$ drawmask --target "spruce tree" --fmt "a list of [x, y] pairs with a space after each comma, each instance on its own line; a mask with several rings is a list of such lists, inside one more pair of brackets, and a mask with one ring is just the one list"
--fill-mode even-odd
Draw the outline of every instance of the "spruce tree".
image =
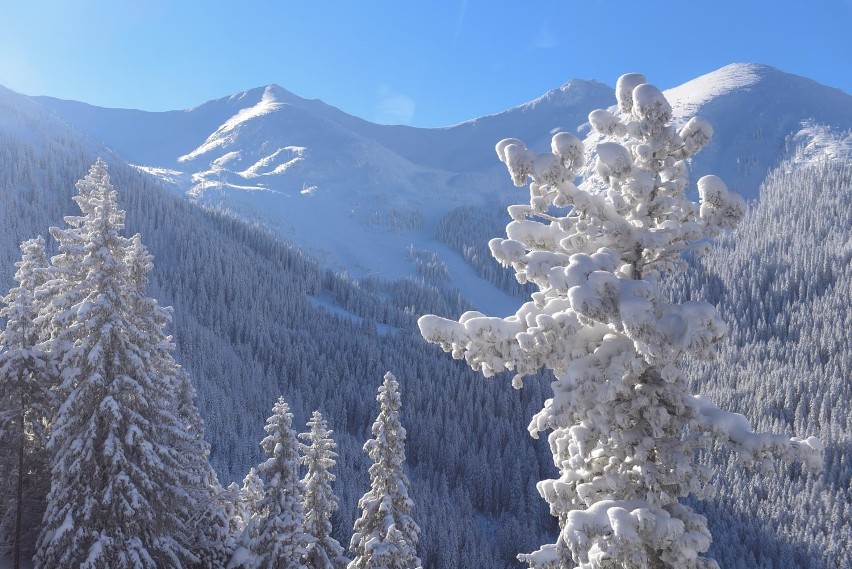
[[257, 503], [258, 517], [256, 528], [256, 537], [253, 541], [252, 550], [256, 557], [257, 567], [264, 569], [307, 569], [304, 562], [310, 540], [304, 529], [304, 488], [299, 477], [299, 445], [296, 432], [292, 428], [293, 416], [283, 398], [279, 397], [273, 408], [273, 413], [268, 419], [264, 430], [269, 434], [260, 443], [269, 458], [258, 466], [257, 471], [263, 482], [264, 494]]
[[48, 445], [52, 455], [52, 483], [35, 561], [36, 567], [146, 568], [185, 567], [199, 560], [191, 550], [194, 530], [187, 524], [198, 507], [190, 490], [198, 481], [198, 474], [188, 466], [184, 451], [193, 447], [193, 439], [175, 406], [173, 346], [162, 328], [170, 321], [169, 312], [144, 295], [139, 279], [151, 266], [127, 261], [148, 257], [139, 240], [121, 237], [125, 213], [118, 208], [105, 163], [99, 159], [77, 186], [80, 195], [74, 197], [83, 215], [65, 218], [69, 229], [50, 228], [59, 248], [41, 292], [47, 299], [38, 319], [51, 335], [44, 345], [61, 371], [61, 390], [65, 398], [59, 410]]
[[169, 385], [167, 391], [172, 399], [164, 403], [172, 408], [180, 423], [180, 435], [174, 439], [176, 456], [181, 462], [188, 483], [185, 489], [191, 498], [185, 504], [189, 509], [179, 515], [186, 521], [186, 545], [198, 556], [197, 567], [222, 567], [234, 553], [227, 510], [231, 508], [226, 494], [209, 462], [210, 445], [204, 440], [204, 426], [195, 403], [196, 393], [188, 373], [173, 359], [174, 345], [171, 338], [162, 332], [171, 322], [172, 308], [160, 306], [156, 300], [147, 296], [148, 276], [153, 269], [153, 257], [136, 234], [128, 240], [125, 258], [129, 280], [129, 298], [133, 309], [151, 327], [146, 331], [159, 340], [149, 351], [150, 362], [163, 381]]
[[332, 530], [331, 516], [339, 507], [331, 486], [336, 477], [330, 471], [336, 464], [336, 443], [331, 437], [332, 433], [320, 411], [314, 411], [308, 423], [309, 431], [298, 436], [309, 443], [300, 445], [302, 456], [301, 461], [306, 467], [306, 473], [302, 481], [305, 489], [304, 507], [305, 517], [305, 531], [312, 539], [309, 549], [307, 564], [314, 569], [344, 569], [349, 562], [341, 545], [331, 536]]
[[44, 282], [47, 263], [44, 238], [39, 237], [23, 242], [20, 246], [22, 257], [16, 264], [17, 270], [15, 277], [18, 284], [1, 300], [0, 317], [5, 320], [5, 329], [0, 332], [0, 479], [7, 481], [0, 490], [0, 535], [4, 540], [11, 539], [12, 543], [0, 543], [2, 550], [11, 545], [13, 566], [17, 569], [24, 555], [32, 556], [30, 536], [37, 534], [49, 487], [49, 461], [46, 449], [48, 430], [55, 411], [56, 399], [51, 389], [52, 374], [48, 355], [40, 347], [41, 333], [35, 322], [38, 310], [35, 292]]
[[553, 135], [550, 152], [536, 154], [517, 139], [500, 140], [495, 149], [518, 187], [529, 184], [530, 203], [509, 207], [508, 239], [495, 238], [488, 243], [495, 259], [515, 270], [518, 281], [539, 287], [513, 317], [495, 318], [468, 311], [456, 322], [428, 315], [418, 321], [423, 335], [488, 377], [502, 370], [514, 370], [513, 386], [522, 388], [523, 378], [544, 367], [554, 372], [553, 395], [528, 426], [532, 437], [550, 429], [549, 441], [559, 478], [540, 482], [537, 488], [561, 526], [557, 542], [518, 558], [537, 568], [672, 567], [682, 569], [717, 566], [701, 556], [711, 542], [705, 519], [679, 501], [690, 495], [709, 496], [709, 469], [698, 464], [695, 453], [715, 440], [738, 452], [743, 462], [769, 465], [774, 457], [803, 459], [816, 468], [821, 464], [821, 442], [753, 432], [744, 416], [723, 411], [705, 397], [692, 395], [680, 367], [685, 356], [709, 357], [727, 329], [712, 305], [704, 302], [670, 303], [659, 289], [660, 279], [684, 269], [684, 254], [705, 251], [709, 239], [735, 226], [745, 212], [744, 202], [716, 176], [704, 176], [696, 183], [700, 204], [688, 200], [687, 160], [709, 142], [713, 129], [703, 120], [694, 117], [677, 130], [671, 124], [672, 110], [662, 93], [637, 74], [628, 74], [617, 80], [617, 109], [591, 112], [595, 164], [580, 186], [574, 184], [584, 165], [584, 144], [568, 132]]
[[391, 372], [387, 372], [378, 391], [377, 400], [380, 405], [380, 412], [372, 427], [374, 438], [365, 442], [364, 449], [374, 462], [369, 471], [371, 482], [370, 490], [358, 501], [362, 514], [355, 522], [350, 548], [355, 557], [348, 565], [348, 569], [410, 569], [422, 567], [416, 552], [420, 529], [411, 516], [414, 505], [409, 495], [410, 485], [405, 470], [405, 440], [406, 432], [399, 420], [401, 401], [398, 382]]

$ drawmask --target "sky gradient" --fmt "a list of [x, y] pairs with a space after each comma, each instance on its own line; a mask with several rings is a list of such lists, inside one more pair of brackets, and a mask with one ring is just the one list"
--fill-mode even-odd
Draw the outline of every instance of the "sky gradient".
[[611, 85], [623, 72], [638, 71], [664, 89], [736, 61], [768, 64], [852, 93], [852, 0], [779, 1], [751, 0], [702, 2], [593, 0], [511, 1], [468, 0], [421, 2], [374, 0], [347, 2], [341, 0], [209, 2], [190, 0], [78, 0], [74, 2], [33, 0], [5, 6], [0, 21], [0, 84], [22, 93], [80, 100], [100, 106], [161, 110], [184, 109], [249, 88], [275, 83], [305, 98], [318, 98], [349, 113], [376, 122], [431, 127], [448, 125], [522, 104], [573, 78], [595, 79]]

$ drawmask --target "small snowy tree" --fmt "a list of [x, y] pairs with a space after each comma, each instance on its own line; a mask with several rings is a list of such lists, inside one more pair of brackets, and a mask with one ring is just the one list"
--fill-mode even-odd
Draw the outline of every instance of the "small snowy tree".
[[699, 204], [687, 200], [687, 160], [709, 142], [713, 129], [702, 119], [692, 118], [679, 131], [669, 124], [673, 113], [663, 94], [636, 73], [617, 80], [617, 109], [590, 113], [595, 154], [594, 170], [579, 187], [574, 182], [584, 163], [584, 143], [566, 132], [553, 135], [550, 153], [536, 154], [514, 139], [501, 140], [495, 148], [517, 187], [529, 183], [530, 203], [511, 207], [506, 239], [495, 238], [488, 244], [496, 260], [514, 269], [520, 283], [532, 282], [540, 289], [512, 317], [495, 319], [476, 312], [464, 313], [457, 323], [430, 315], [418, 320], [422, 335], [489, 377], [504, 369], [516, 371], [512, 384], [520, 389], [524, 377], [543, 367], [554, 372], [553, 395], [528, 426], [532, 437], [550, 429], [549, 442], [560, 477], [537, 484], [562, 529], [556, 542], [518, 558], [540, 569], [635, 567], [714, 568], [716, 563], [699, 555], [708, 549], [711, 537], [704, 518], [679, 502], [680, 497], [710, 495], [709, 470], [696, 463], [696, 451], [716, 440], [738, 453], [744, 463], [771, 464], [772, 458], [800, 459], [817, 468], [821, 463], [820, 441], [754, 433], [744, 416], [722, 411], [706, 398], [692, 395], [678, 366], [685, 355], [708, 357], [727, 330], [713, 306], [703, 302], [669, 303], [660, 292], [659, 279], [684, 267], [683, 254], [704, 249], [709, 239], [735, 226], [745, 212], [744, 202], [713, 175], [698, 180]]
[[401, 401], [398, 382], [392, 373], [387, 372], [384, 377], [383, 385], [379, 387], [377, 399], [380, 405], [380, 412], [372, 427], [374, 438], [367, 441], [363, 448], [374, 462], [369, 470], [371, 482], [370, 490], [358, 501], [363, 514], [355, 521], [350, 548], [356, 557], [348, 564], [348, 569], [410, 569], [422, 567], [416, 552], [420, 529], [411, 516], [414, 504], [409, 496], [410, 486], [405, 470], [405, 440], [406, 432], [399, 420]]
[[264, 488], [263, 481], [258, 475], [256, 470], [253, 466], [244, 478], [242, 486], [238, 491], [234, 482], [228, 490], [236, 493], [235, 509], [232, 528], [235, 536], [235, 545], [233, 557], [227, 565], [228, 569], [249, 569], [253, 567], [255, 558], [252, 552], [252, 548], [258, 534], [257, 529], [261, 517], [258, 506], [264, 495]]
[[17, 270], [15, 277], [17, 284], [2, 301], [0, 315], [5, 321], [5, 328], [0, 334], [0, 478], [7, 481], [0, 492], [0, 535], [13, 539], [13, 566], [19, 568], [24, 547], [23, 539], [37, 533], [49, 485], [49, 461], [45, 450], [49, 425], [53, 418], [56, 397], [50, 388], [55, 373], [50, 370], [50, 358], [40, 347], [40, 331], [35, 322], [38, 308], [34, 295], [37, 288], [43, 284], [47, 265], [44, 239], [39, 237], [23, 242], [20, 246], [22, 257], [16, 264]]
[[308, 565], [315, 569], [344, 569], [349, 562], [341, 545], [331, 536], [332, 530], [331, 516], [339, 507], [331, 486], [336, 477], [330, 471], [336, 464], [336, 443], [331, 437], [332, 433], [320, 411], [314, 411], [307, 425], [311, 430], [298, 436], [309, 443], [301, 445], [302, 456], [301, 461], [306, 467], [306, 474], [302, 481], [305, 489], [304, 507], [305, 517], [305, 531], [311, 536], [313, 543], [309, 545]]
[[98, 567], [123, 568], [186, 567], [199, 560], [190, 549], [192, 528], [187, 523], [198, 509], [191, 488], [199, 482], [198, 473], [182, 453], [196, 446], [175, 406], [173, 347], [163, 328], [169, 321], [169, 313], [145, 296], [138, 277], [150, 268], [127, 261], [148, 257], [146, 252], [133, 249], [142, 243], [121, 236], [125, 213], [117, 207], [115, 191], [109, 181], [106, 165], [99, 159], [79, 184], [76, 201], [84, 215], [66, 218], [69, 229], [50, 228], [60, 248], [48, 271], [48, 279], [36, 294], [45, 299], [37, 321], [50, 335], [42, 344], [61, 371], [61, 392], [66, 396], [55, 419], [48, 447], [52, 453], [52, 482], [35, 560], [36, 567]]
[[258, 517], [256, 528], [256, 537], [251, 545], [256, 558], [257, 567], [264, 569], [307, 569], [304, 562], [310, 540], [304, 529], [304, 488], [299, 477], [299, 445], [296, 432], [292, 428], [293, 416], [283, 398], [279, 397], [273, 408], [273, 414], [268, 419], [264, 430], [269, 434], [260, 443], [269, 458], [256, 469], [263, 482], [264, 494], [257, 503]]

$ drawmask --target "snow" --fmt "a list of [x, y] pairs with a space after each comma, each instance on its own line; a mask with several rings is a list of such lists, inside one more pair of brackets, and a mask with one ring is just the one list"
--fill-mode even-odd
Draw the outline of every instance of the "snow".
[[191, 161], [234, 140], [234, 131], [246, 122], [271, 113], [280, 107], [282, 103], [278, 102], [270, 85], [264, 90], [261, 100], [254, 105], [240, 110], [217, 129], [201, 146], [189, 153], [178, 158], [179, 162]]
[[846, 131], [809, 120], [801, 123], [801, 129], [792, 136], [792, 143], [795, 149], [792, 159], [793, 164], [809, 163], [823, 159], [842, 161], [848, 162], [852, 161], [852, 123]]
[[[511, 150], [516, 183], [533, 170], [553, 166], [535, 158], [550, 150], [575, 169], [582, 161], [581, 142], [575, 135], [595, 108], [613, 107], [618, 89], [622, 100], [645, 81], [640, 75], [627, 75], [614, 90], [597, 82], [571, 81], [529, 103], [508, 110], [441, 129], [421, 129], [370, 124], [318, 101], [304, 100], [275, 85], [239, 93], [186, 110], [157, 113], [92, 107], [78, 103], [36, 98], [77, 128], [90, 133], [147, 172], [201, 205], [229, 211], [239, 217], [264, 226], [306, 250], [327, 265], [357, 277], [374, 276], [391, 279], [416, 276], [415, 265], [408, 260], [408, 247], [436, 251], [451, 270], [451, 285], [480, 300], [479, 309], [506, 314], [513, 312], [504, 296], [464, 267], [460, 256], [434, 243], [434, 227], [449, 211], [462, 206], [480, 207], [518, 195], [492, 152], [495, 142], [512, 133], [528, 142]], [[852, 142], [845, 132], [852, 123], [852, 96], [766, 66], [735, 63], [664, 92], [675, 120], [691, 149], [707, 145], [691, 164], [690, 180], [708, 173], [718, 174], [733, 191], [754, 200], [766, 171], [778, 163], [789, 147], [803, 146], [802, 161], [825, 156], [847, 156]], [[390, 220], [417, 213], [423, 222], [403, 229], [394, 229]], [[501, 160], [507, 160], [506, 151], [517, 139], [505, 139], [495, 148]], [[601, 129], [612, 125], [605, 113], [594, 115]], [[686, 118], [695, 115], [707, 120], [685, 125]], [[485, 295], [467, 293], [480, 287], [490, 288]], [[646, 187], [630, 180], [639, 194]], [[658, 101], [647, 87], [639, 91]]]
[[724, 67], [712, 73], [704, 75], [671, 89], [665, 90], [664, 94], [674, 109], [673, 114], [675, 122], [681, 119], [699, 114], [703, 107], [714, 100], [723, 97], [731, 92], [750, 89], [760, 82], [764, 66], [752, 64], [733, 64]]
[[[359, 324], [363, 323], [363, 318], [353, 313], [338, 305], [330, 294], [324, 294], [318, 297], [310, 296], [308, 298], [309, 302], [313, 305], [323, 309], [329, 313], [348, 319]], [[399, 329], [385, 324], [377, 323], [375, 328], [380, 335], [396, 334]]]

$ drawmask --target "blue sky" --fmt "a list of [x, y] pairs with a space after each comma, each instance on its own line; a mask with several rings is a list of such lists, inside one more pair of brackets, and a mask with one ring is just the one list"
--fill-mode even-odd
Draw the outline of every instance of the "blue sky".
[[301, 96], [321, 99], [347, 112], [376, 122], [441, 126], [500, 111], [532, 99], [572, 78], [597, 79], [612, 86], [621, 73], [637, 70], [664, 89], [733, 62], [766, 63], [852, 93], [852, 0], [626, 1], [618, 0], [487, 1], [283, 0], [227, 2], [184, 0], [75, 0], [8, 2], [0, 16], [0, 84], [27, 94], [45, 94], [105, 106], [162, 110], [186, 108], [252, 87], [276, 83]]

